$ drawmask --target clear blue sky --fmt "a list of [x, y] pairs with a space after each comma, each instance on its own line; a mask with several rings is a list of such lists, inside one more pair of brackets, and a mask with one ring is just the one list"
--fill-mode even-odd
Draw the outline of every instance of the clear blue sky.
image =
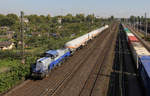
[[[143, 15], [145, 11], [150, 13], [150, 0], [1, 0], [0, 3], [0, 13], [4, 14], [13, 13], [19, 14], [20, 11], [24, 11], [26, 15], [27, 14], [41, 14], [45, 15], [50, 14], [53, 16], [62, 14], [64, 15], [68, 13], [76, 14], [77, 13], [91, 14], [93, 13], [97, 15], [102, 17], [114, 15], [116, 17], [127, 17], [131, 15]], [[148, 15], [150, 15], [149, 13]]]

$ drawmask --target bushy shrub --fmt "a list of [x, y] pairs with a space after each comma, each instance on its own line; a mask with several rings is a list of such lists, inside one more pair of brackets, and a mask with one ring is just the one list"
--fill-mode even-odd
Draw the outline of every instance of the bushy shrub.
[[3, 73], [0, 74], [0, 92], [3, 92], [9, 89], [15, 85], [20, 81], [24, 79], [27, 79], [25, 78], [30, 76], [30, 64], [34, 63], [32, 62], [36, 60], [36, 57], [27, 57], [26, 60], [26, 64], [19, 64], [19, 63], [14, 66], [11, 67], [10, 71]]
[[6, 58], [11, 58], [16, 59], [20, 58], [20, 52], [15, 52], [11, 50], [6, 50], [8, 51], [0, 51], [0, 57], [1, 59]]
[[17, 65], [19, 66], [14, 66], [10, 69], [11, 70], [5, 73], [1, 73], [0, 76], [0, 92], [6, 91], [7, 90], [13, 86], [19, 81], [23, 79], [21, 78], [23, 78], [27, 75], [28, 75], [29, 72], [27, 67], [25, 66]]
[[[34, 15], [26, 16], [29, 20], [29, 24], [28, 26], [30, 30], [29, 30], [28, 34], [30, 34], [35, 31], [40, 32], [40, 35], [42, 36], [34, 36], [30, 37], [26, 34], [28, 37], [25, 38], [25, 44], [30, 48], [26, 48], [26, 50], [34, 49], [33, 50], [37, 48], [38, 50], [30, 52], [25, 52], [25, 58], [26, 64], [21, 64], [21, 56], [20, 49], [18, 52], [18, 49], [14, 51], [0, 51], [0, 58], [3, 59], [3, 58], [7, 59], [7, 58], [11, 61], [16, 60], [20, 60], [20, 63], [16, 64], [13, 64], [9, 71], [0, 74], [0, 92], [3, 92], [9, 89], [13, 86], [15, 85], [22, 80], [28, 78], [30, 75], [30, 65], [35, 63], [38, 57], [39, 58], [42, 53], [43, 52], [47, 50], [53, 49], [55, 50], [60, 48], [63, 47], [66, 42], [70, 40], [78, 37], [92, 30], [100, 27], [101, 25], [101, 21], [96, 21], [96, 17], [94, 23], [91, 23], [91, 20], [87, 20], [87, 22], [85, 17], [84, 19], [84, 15], [81, 14], [76, 16], [67, 15], [67, 17], [66, 18], [62, 16], [64, 18], [61, 25], [56, 21], [58, 21], [58, 17], [54, 17], [46, 16], [48, 17]], [[56, 37], [51, 35], [53, 33], [57, 35]], [[73, 36], [72, 38], [72, 34], [76, 34]], [[45, 33], [49, 35], [44, 35]], [[16, 27], [14, 28], [17, 28], [17, 26], [15, 25]], [[107, 21], [106, 19], [105, 23]]]

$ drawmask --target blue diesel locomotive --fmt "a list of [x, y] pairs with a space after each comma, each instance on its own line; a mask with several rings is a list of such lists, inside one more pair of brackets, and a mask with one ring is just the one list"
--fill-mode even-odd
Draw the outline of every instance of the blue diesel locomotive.
[[34, 77], [38, 77], [42, 78], [48, 76], [49, 71], [50, 71], [57, 66], [59, 66], [62, 62], [62, 61], [71, 55], [71, 51], [67, 48], [63, 49], [53, 50], [50, 50], [46, 52], [45, 52], [44, 56], [45, 55], [44, 57], [37, 60], [36, 65], [32, 66], [32, 76]]

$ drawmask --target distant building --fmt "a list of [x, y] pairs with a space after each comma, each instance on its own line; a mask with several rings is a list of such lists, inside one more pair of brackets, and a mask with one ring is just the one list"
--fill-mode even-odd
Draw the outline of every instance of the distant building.
[[12, 39], [12, 35], [0, 35], [0, 38], [5, 39]]
[[41, 36], [40, 32], [32, 32], [32, 34], [31, 32], [32, 36], [39, 36], [40, 37]]
[[3, 41], [5, 42], [0, 42], [0, 50], [10, 50], [14, 47], [14, 43], [9, 41]]
[[0, 35], [0, 38], [3, 38], [4, 39], [9, 37], [6, 35]]
[[10, 30], [10, 28], [6, 26], [2, 26], [1, 25], [0, 30]]
[[58, 18], [58, 23], [61, 24], [62, 22], [62, 18]]
[[99, 19], [99, 18], [103, 18], [102, 17], [98, 16], [95, 17]]
[[27, 23], [30, 21], [26, 18], [23, 18], [23, 20], [26, 24]]
[[37, 37], [45, 36], [49, 36], [51, 35], [47, 32], [42, 33], [40, 32], [33, 32], [32, 31], [31, 36], [39, 36]]
[[7, 30], [6, 35], [8, 35], [11, 36], [9, 35], [13, 36], [15, 32], [16, 31], [8, 31]]
[[43, 33], [44, 36], [48, 36], [49, 38], [50, 34], [51, 33], [46, 32]]
[[53, 37], [57, 37], [59, 36], [55, 33], [51, 33], [51, 36]]
[[[28, 23], [30, 21], [26, 18], [23, 18], [23, 22]], [[20, 17], [20, 21], [21, 23], [21, 19]]]
[[71, 34], [70, 38], [72, 38], [77, 34], [74, 33], [72, 34]]

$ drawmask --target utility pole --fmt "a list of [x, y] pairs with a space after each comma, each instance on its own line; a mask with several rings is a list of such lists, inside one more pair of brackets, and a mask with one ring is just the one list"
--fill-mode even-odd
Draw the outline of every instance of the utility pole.
[[23, 22], [24, 14], [22, 10], [21, 13], [21, 31], [20, 29], [21, 33], [21, 41], [22, 47], [21, 51], [22, 59], [22, 64], [25, 64], [24, 53], [24, 20]]
[[134, 29], [136, 29], [136, 17], [134, 17]]
[[148, 28], [147, 19], [147, 14], [145, 12], [145, 38], [147, 38], [147, 26]]
[[108, 31], [112, 32], [111, 31], [112, 20], [110, 18], [110, 24], [109, 28], [110, 30]]
[[138, 30], [138, 28], [139, 24], [138, 26], [139, 22], [138, 20], [139, 20], [137, 16], [137, 23], [136, 21], [137, 27], [136, 25], [137, 28], [137, 32]]
[[141, 18], [143, 17], [140, 17], [139, 22], [139, 29], [141, 32]]

